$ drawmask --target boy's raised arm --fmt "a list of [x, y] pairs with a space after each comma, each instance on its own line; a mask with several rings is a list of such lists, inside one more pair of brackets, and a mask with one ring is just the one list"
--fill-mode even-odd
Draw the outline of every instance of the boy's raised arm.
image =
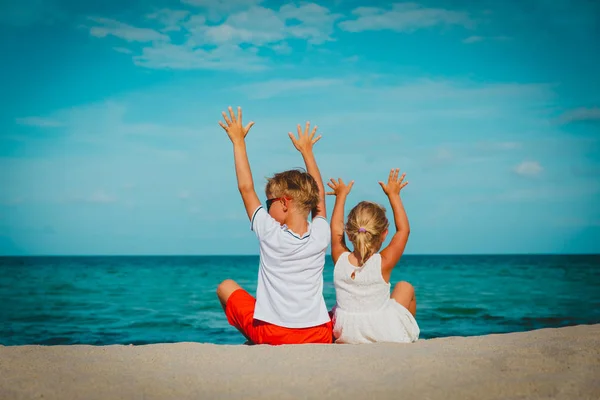
[[346, 199], [353, 185], [354, 181], [351, 181], [347, 186], [340, 177], [337, 182], [332, 178], [327, 184], [333, 191], [326, 193], [329, 195], [335, 195], [336, 198], [330, 224], [331, 236], [331, 254], [333, 263], [335, 264], [342, 253], [349, 251], [345, 243], [344, 222], [344, 208]]
[[317, 207], [317, 211], [312, 213], [312, 218], [319, 217], [327, 218], [324, 187], [320, 172], [313, 152], [313, 146], [322, 136], [314, 137], [318, 127], [316, 125], [309, 134], [310, 124], [307, 121], [305, 130], [303, 133], [300, 125], [298, 125], [298, 139], [289, 131], [289, 135], [295, 147], [301, 154], [305, 163], [307, 171], [315, 180], [319, 189], [319, 202]]
[[233, 144], [234, 150], [234, 158], [238, 188], [242, 197], [248, 217], [251, 219], [254, 212], [261, 204], [256, 194], [246, 149], [245, 137], [255, 122], [250, 122], [244, 128], [242, 125], [242, 111], [239, 106], [237, 118], [231, 107], [228, 107], [229, 116], [224, 112], [222, 113], [225, 123], [219, 120], [219, 125], [226, 131]]

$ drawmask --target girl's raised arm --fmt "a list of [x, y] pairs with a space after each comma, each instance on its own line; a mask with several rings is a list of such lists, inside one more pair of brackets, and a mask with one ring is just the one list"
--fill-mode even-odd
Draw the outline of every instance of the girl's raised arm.
[[331, 254], [334, 265], [342, 253], [349, 251], [345, 243], [344, 226], [344, 208], [346, 199], [353, 185], [354, 181], [351, 181], [347, 186], [339, 177], [337, 183], [332, 177], [327, 184], [333, 191], [327, 193], [327, 195], [335, 195], [336, 198], [330, 224], [331, 234]]
[[381, 251], [382, 263], [382, 274], [384, 279], [389, 282], [392, 271], [400, 259], [404, 251], [410, 232], [410, 225], [400, 197], [400, 192], [409, 182], [403, 182], [405, 177], [405, 172], [398, 178], [399, 169], [392, 169], [389, 174], [388, 183], [379, 182], [384, 192], [388, 197], [394, 216], [396, 231], [389, 244], [385, 249]]

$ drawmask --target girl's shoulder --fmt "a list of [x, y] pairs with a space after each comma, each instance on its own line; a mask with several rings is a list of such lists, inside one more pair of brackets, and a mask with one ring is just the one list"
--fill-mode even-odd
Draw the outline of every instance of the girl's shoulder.
[[337, 265], [337, 264], [349, 262], [348, 258], [351, 253], [352, 252], [346, 251], [342, 253], [341, 253], [338, 258], [335, 264]]
[[382, 258], [380, 253], [378, 252], [370, 256], [368, 260], [364, 263], [377, 262], [381, 262], [381, 260]]
[[[335, 265], [349, 265], [354, 268], [363, 268], [353, 264], [350, 259], [351, 252], [349, 251], [341, 253]], [[381, 257], [380, 253], [375, 253], [368, 258], [363, 264], [363, 267], [370, 264], [377, 263], [381, 264]]]

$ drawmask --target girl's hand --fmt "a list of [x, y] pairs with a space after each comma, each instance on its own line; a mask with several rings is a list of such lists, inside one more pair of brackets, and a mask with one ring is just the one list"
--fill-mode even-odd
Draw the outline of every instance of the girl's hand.
[[298, 139], [290, 131], [289, 134], [290, 138], [294, 146], [299, 152], [303, 154], [312, 151], [313, 146], [321, 137], [321, 135], [315, 138], [315, 134], [317, 130], [317, 126], [315, 126], [309, 135], [310, 124], [307, 120], [305, 130], [303, 133], [301, 127], [298, 123], [297, 129], [298, 133]]
[[408, 183], [409, 181], [403, 182], [406, 174], [404, 173], [398, 178], [399, 169], [391, 169], [388, 179], [387, 185], [380, 181], [378, 182], [381, 186], [384, 192], [388, 197], [393, 194], [399, 194], [401, 189], [403, 189]]
[[325, 193], [328, 195], [345, 196], [349, 194], [354, 183], [354, 181], [350, 181], [348, 185], [343, 182], [341, 178], [338, 178], [338, 183], [331, 177], [330, 180], [327, 184], [333, 191]]
[[235, 113], [234, 115], [231, 105], [228, 109], [231, 121], [225, 112], [222, 112], [226, 124], [219, 120], [219, 125], [226, 131], [230, 139], [234, 143], [243, 142], [250, 129], [254, 124], [254, 122], [251, 122], [244, 127], [242, 125], [242, 112], [241, 107], [238, 107], [238, 114], [236, 118]]

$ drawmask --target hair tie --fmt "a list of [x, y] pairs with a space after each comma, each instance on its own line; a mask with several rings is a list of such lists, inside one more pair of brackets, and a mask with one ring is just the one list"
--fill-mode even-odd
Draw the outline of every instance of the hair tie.
[[361, 226], [358, 230], [359, 233], [364, 233], [368, 231], [364, 228], [362, 227]]

